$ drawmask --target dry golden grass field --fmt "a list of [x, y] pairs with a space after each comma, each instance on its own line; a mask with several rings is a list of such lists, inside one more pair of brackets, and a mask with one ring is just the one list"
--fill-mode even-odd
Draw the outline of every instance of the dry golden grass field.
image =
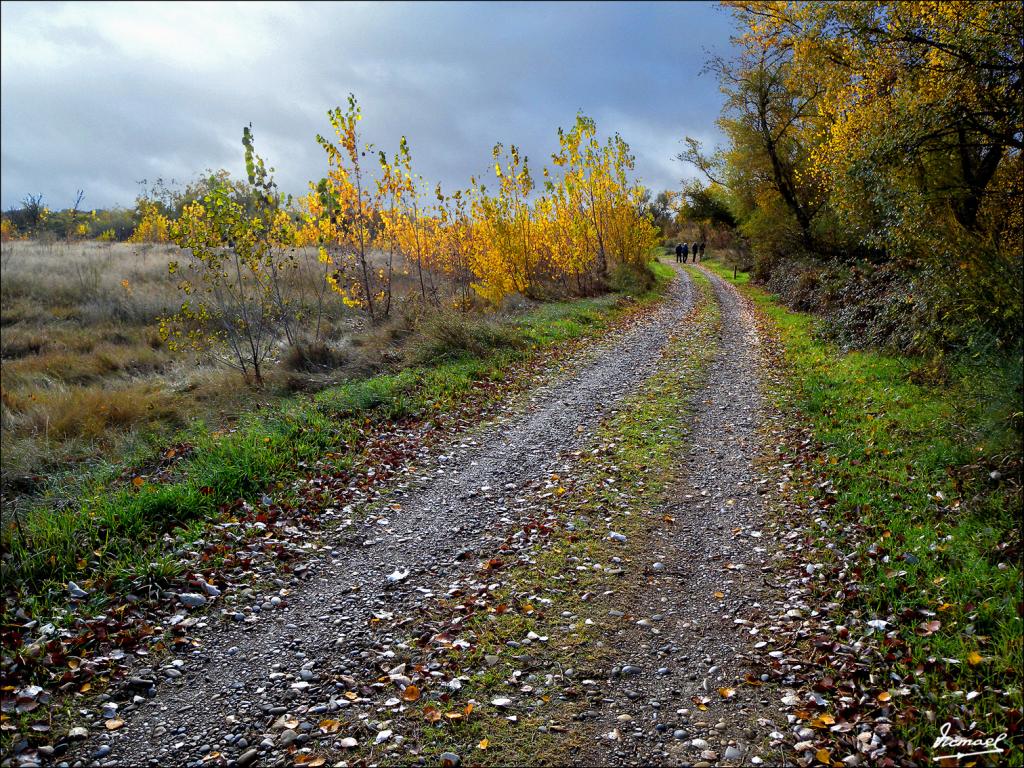
[[[2, 480], [5, 506], [17, 497], [38, 490], [48, 477], [104, 457], [132, 455], [133, 449], [168, 436], [194, 416], [222, 422], [253, 406], [254, 393], [242, 384], [238, 373], [191, 354], [171, 353], [158, 336], [158, 318], [175, 312], [183, 298], [168, 270], [169, 260], [182, 258], [174, 245], [83, 242], [3, 242], [0, 305], [2, 376]], [[342, 345], [356, 323], [355, 315], [332, 297], [326, 296], [327, 341], [336, 347], [336, 359], [343, 359]], [[255, 400], [267, 400], [302, 383], [287, 368], [287, 351], [281, 346], [266, 389]], [[311, 291], [322, 278], [315, 260], [302, 253], [295, 279], [307, 281]]]

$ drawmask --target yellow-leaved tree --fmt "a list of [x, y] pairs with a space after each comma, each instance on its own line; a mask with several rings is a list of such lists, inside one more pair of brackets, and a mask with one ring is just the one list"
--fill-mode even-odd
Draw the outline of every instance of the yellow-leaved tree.
[[363, 116], [354, 95], [349, 95], [347, 109], [338, 107], [327, 114], [335, 133], [336, 143], [318, 134], [317, 141], [326, 152], [328, 160], [328, 173], [323, 183], [324, 197], [317, 209], [320, 219], [318, 227], [323, 235], [323, 258], [330, 261], [334, 269], [327, 275], [331, 288], [339, 294], [346, 305], [364, 310], [371, 324], [385, 320], [390, 309], [391, 273], [382, 266], [374, 262], [374, 249], [378, 245], [379, 229], [375, 216], [380, 209], [380, 189], [375, 187], [362, 160], [373, 147], [363, 143], [357, 128]]
[[437, 220], [434, 248], [439, 269], [449, 280], [453, 286], [454, 299], [453, 303], [455, 307], [468, 308], [471, 304], [471, 287], [474, 276], [470, 264], [470, 258], [472, 238], [472, 224], [468, 211], [468, 194], [461, 190], [457, 190], [450, 195], [445, 195], [439, 183], [435, 189]]
[[470, 251], [470, 266], [477, 279], [474, 287], [481, 296], [495, 303], [510, 293], [529, 295], [535, 292], [539, 258], [539, 244], [529, 197], [534, 188], [527, 159], [514, 144], [506, 151], [500, 142], [493, 149], [494, 171], [498, 187], [496, 195], [488, 194], [486, 187], [473, 178], [471, 210], [474, 221]]
[[236, 200], [236, 188], [226, 183], [216, 183], [202, 199], [186, 205], [178, 219], [169, 225], [169, 237], [185, 252], [185, 266], [173, 260], [168, 267], [172, 276], [182, 273], [177, 286], [186, 296], [177, 314], [160, 319], [160, 334], [171, 350], [191, 348], [209, 355], [240, 372], [256, 386], [263, 386], [265, 365], [281, 333], [288, 336], [292, 303], [282, 291], [280, 277], [282, 248], [293, 239], [290, 222], [282, 207], [274, 182], [262, 159], [255, 153], [251, 129], [244, 128], [243, 139], [249, 183], [247, 200]]
[[130, 243], [165, 243], [170, 241], [170, 219], [162, 213], [159, 205], [153, 201], [145, 198], [141, 198], [137, 201], [136, 212], [139, 222], [129, 239]]
[[[381, 175], [377, 182], [377, 199], [379, 203], [378, 217], [381, 223], [381, 231], [378, 236], [378, 243], [386, 257], [386, 284], [391, 285], [397, 260], [402, 262], [404, 253], [404, 232], [407, 227], [408, 199], [414, 192], [411, 170], [411, 156], [405, 136], [400, 140], [398, 153], [389, 161], [385, 152], [381, 151], [379, 157]], [[390, 313], [391, 293], [389, 289], [386, 298], [386, 305], [382, 312], [384, 318]], [[407, 273], [404, 264], [400, 264], [400, 269]]]
[[[846, 237], [840, 256], [859, 251], [915, 277], [935, 331], [941, 329], [947, 345], [964, 328], [978, 327], [971, 319], [979, 318], [1001, 344], [1014, 340], [1021, 320], [1024, 237], [1024, 91], [1022, 87], [1024, 6], [1014, 2], [899, 2], [880, 0], [873, 2], [730, 2], [741, 26], [739, 65], [722, 72], [726, 88], [737, 79], [764, 78], [751, 63], [769, 61], [780, 133], [786, 134], [772, 162], [790, 173], [778, 186], [794, 212], [806, 211], [824, 226], [803, 225], [815, 247], [823, 243], [822, 233], [840, 231]], [[751, 159], [734, 132], [732, 171], [740, 175]], [[768, 133], [759, 143], [771, 150]]]
[[603, 282], [613, 270], [623, 268], [643, 270], [660, 235], [644, 205], [645, 189], [629, 179], [635, 165], [628, 144], [616, 133], [603, 146], [598, 139], [595, 120], [580, 114], [570, 131], [559, 130], [560, 151], [551, 157], [560, 174], [546, 184], [550, 200], [549, 209], [557, 224], [557, 247], [553, 249], [554, 266], [561, 272], [576, 276], [581, 289], [589, 279]]

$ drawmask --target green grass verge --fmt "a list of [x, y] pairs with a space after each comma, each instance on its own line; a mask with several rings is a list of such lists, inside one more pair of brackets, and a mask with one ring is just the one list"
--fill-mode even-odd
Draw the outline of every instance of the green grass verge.
[[[305, 472], [299, 464], [312, 462], [330, 453], [335, 465], [343, 469], [357, 458], [361, 432], [394, 419], [427, 417], [478, 395], [479, 382], [503, 380], [516, 364], [547, 348], [598, 333], [633, 305], [621, 301], [622, 296], [609, 295], [598, 298], [548, 303], [502, 324], [498, 333], [483, 334], [474, 353], [462, 349], [458, 354], [437, 356], [435, 362], [330, 388], [312, 396], [294, 396], [276, 406], [247, 414], [229, 431], [216, 430], [194, 423], [179, 440], [194, 447], [188, 458], [178, 461], [172, 477], [140, 486], [112, 480], [123, 475], [131, 465], [109, 465], [102, 473], [80, 478], [78, 492], [59, 504], [45, 503], [28, 510], [17, 526], [9, 522], [3, 527], [1, 574], [7, 595], [18, 598], [5, 601], [4, 620], [20, 606], [31, 615], [44, 615], [65, 599], [67, 581], [117, 587], [155, 569], [173, 576], [177, 568], [171, 560], [153, 550], [162, 533], [183, 528], [193, 539], [201, 535], [203, 522], [217, 517], [221, 508], [240, 499], [253, 500], [273, 485], [279, 487]], [[654, 288], [637, 298], [641, 303], [657, 300], [672, 273], [663, 265], [653, 265], [657, 279]], [[105, 599], [98, 589], [94, 607], [101, 608]]]
[[[777, 405], [803, 418], [824, 450], [820, 470], [835, 486], [834, 519], [858, 519], [867, 530], [857, 552], [863, 571], [859, 594], [841, 605], [841, 611], [861, 610], [867, 618], [898, 616], [896, 629], [909, 652], [891, 664], [898, 675], [911, 677], [918, 670], [914, 705], [934, 712], [938, 724], [955, 717], [977, 717], [980, 728], [994, 735], [1009, 728], [1010, 710], [1021, 711], [1021, 590], [1020, 487], [1012, 477], [993, 480], [989, 473], [1020, 464], [1020, 360], [994, 360], [982, 376], [977, 366], [958, 370], [942, 386], [914, 383], [921, 361], [873, 352], [843, 352], [815, 337], [815, 319], [786, 309], [741, 273], [735, 281], [777, 328], [790, 367], [788, 392], [776, 393]], [[910, 744], [931, 744], [937, 728], [924, 717], [906, 717], [896, 723]], [[928, 617], [927, 610], [942, 626], [933, 635], [919, 631], [919, 624]], [[712, 263], [714, 271], [732, 282], [732, 270]], [[966, 710], [964, 694], [978, 691]]]

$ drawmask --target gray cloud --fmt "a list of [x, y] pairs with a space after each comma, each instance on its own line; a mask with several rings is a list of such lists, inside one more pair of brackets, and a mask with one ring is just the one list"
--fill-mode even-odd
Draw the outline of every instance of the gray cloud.
[[705, 3], [402, 4], [55, 4], [3, 3], [0, 85], [3, 208], [16, 204], [26, 193], [43, 193], [51, 207], [65, 207], [81, 187], [91, 208], [133, 202], [139, 178], [187, 180], [208, 167], [242, 173], [241, 128], [252, 121], [259, 151], [276, 168], [279, 185], [288, 192], [303, 192], [308, 180], [324, 175], [324, 158], [314, 135], [330, 131], [325, 112], [354, 92], [363, 107], [365, 138], [390, 152], [402, 134], [409, 136], [417, 172], [452, 189], [488, 167], [491, 147], [496, 141], [519, 144], [537, 167], [555, 150], [557, 126], [570, 126], [578, 109], [594, 117], [603, 135], [618, 131], [634, 148], [639, 176], [652, 188], [673, 187], [692, 172], [672, 159], [684, 134], [715, 142], [720, 96], [711, 76], [698, 76], [708, 51], [725, 53], [731, 26], [727, 12]]

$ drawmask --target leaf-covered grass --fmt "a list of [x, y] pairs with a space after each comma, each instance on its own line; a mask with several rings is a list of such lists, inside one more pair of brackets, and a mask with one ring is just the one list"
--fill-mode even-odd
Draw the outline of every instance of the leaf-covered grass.
[[[914, 383], [920, 361], [873, 352], [844, 353], [816, 337], [814, 318], [782, 308], [773, 297], [741, 277], [737, 282], [774, 324], [785, 350], [791, 388], [776, 403], [805, 420], [822, 449], [820, 472], [834, 485], [833, 519], [859, 519], [865, 534], [857, 544], [857, 565], [863, 569], [858, 589], [841, 603], [839, 611], [887, 620], [906, 646], [907, 654], [890, 662], [897, 675], [918, 681], [912, 702], [923, 715], [903, 717], [898, 724], [911, 744], [931, 743], [937, 726], [922, 713], [931, 711], [939, 724], [952, 718], [978, 719], [980, 728], [994, 735], [1009, 728], [1013, 709], [1021, 710], [1021, 675], [1020, 402], [1020, 359], [989, 360], [984, 368], [974, 363], [953, 372], [942, 385]], [[920, 626], [925, 620], [942, 622], [936, 632]], [[716, 272], [731, 280], [731, 271], [715, 265]]]
[[[231, 430], [215, 430], [201, 423], [192, 424], [175, 442], [191, 446], [188, 456], [177, 461], [169, 474], [150, 482], [145, 465], [111, 464], [101, 473], [82, 476], [69, 504], [43, 504], [29, 510], [16, 526], [8, 521], [3, 530], [2, 575], [6, 591], [34, 614], [64, 600], [68, 580], [114, 583], [129, 581], [154, 560], [154, 545], [163, 533], [182, 527], [194, 538], [201, 535], [202, 522], [217, 517], [221, 508], [239, 499], [254, 500], [271, 486], [278, 488], [307, 471], [302, 466], [329, 454], [334, 465], [343, 468], [358, 458], [361, 434], [395, 420], [426, 418], [474, 398], [494, 397], [493, 389], [479, 387], [482, 382], [503, 380], [518, 365], [542, 350], [598, 333], [634, 305], [613, 295], [591, 299], [550, 303], [507, 321], [483, 338], [491, 342], [472, 349], [462, 348], [400, 371], [340, 385], [311, 396], [294, 396], [275, 406], [245, 414]], [[656, 287], [638, 299], [644, 303], [658, 298], [667, 278], [662, 266]], [[5, 615], [16, 608], [13, 600], [5, 602]]]

